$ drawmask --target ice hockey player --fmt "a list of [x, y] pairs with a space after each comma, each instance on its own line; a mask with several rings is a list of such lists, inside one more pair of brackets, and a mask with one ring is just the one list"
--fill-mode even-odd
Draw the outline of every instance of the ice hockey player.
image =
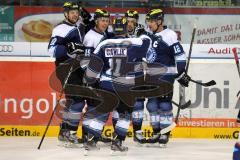
[[[144, 112], [144, 98], [140, 99], [139, 99], [135, 102], [133, 110], [131, 119], [132, 121], [133, 129], [134, 141], [141, 143], [145, 143], [145, 139], [143, 136], [141, 129], [143, 120]], [[144, 26], [138, 23], [139, 16], [138, 11], [134, 10], [127, 10], [126, 14], [125, 12], [125, 17], [127, 20], [127, 27], [128, 37], [132, 38], [136, 37], [140, 36], [136, 34], [139, 32], [137, 30], [140, 28], [144, 28]], [[114, 109], [112, 116], [113, 127], [114, 126], [115, 126], [119, 116], [117, 111], [115, 110]]]
[[[86, 73], [88, 83], [91, 83], [95, 81], [99, 74], [101, 75], [100, 80], [100, 88], [104, 90], [116, 93], [113, 84], [115, 79], [119, 73], [125, 72], [124, 67], [122, 67], [127, 65], [122, 62], [134, 62], [140, 60], [145, 57], [151, 45], [151, 41], [149, 37], [145, 36], [138, 38], [127, 38], [127, 22], [126, 18], [120, 17], [116, 17], [113, 21], [113, 30], [115, 35], [114, 39], [108, 39], [100, 43], [94, 52], [92, 56], [88, 67]], [[124, 152], [129, 149], [121, 143], [125, 140], [127, 132], [129, 127], [130, 121], [130, 117], [132, 110], [133, 105], [130, 107], [127, 105], [119, 98], [120, 102], [116, 109], [119, 114], [119, 118], [116, 124], [115, 129], [113, 134], [113, 138], [111, 148], [112, 151], [119, 151]], [[94, 121], [90, 122], [89, 127], [88, 143], [86, 145], [87, 147], [95, 135], [99, 137], [101, 135], [104, 124], [100, 119], [96, 118]], [[124, 76], [123, 79], [128, 83], [134, 82], [135, 76]], [[100, 59], [101, 64], [96, 64], [96, 59]], [[118, 94], [115, 95], [118, 96]]]
[[138, 11], [134, 10], [127, 10], [126, 14], [125, 12], [125, 17], [127, 18], [128, 26], [127, 25], [128, 36], [134, 38], [132, 37], [136, 37], [138, 36], [136, 30], [138, 28], [144, 28], [144, 25], [138, 23], [139, 17]]
[[[48, 48], [49, 52], [52, 56], [56, 58], [55, 63], [56, 67], [63, 66], [72, 62], [74, 57], [78, 54], [84, 54], [84, 48], [83, 44], [84, 32], [85, 28], [81, 24], [77, 27], [76, 23], [79, 19], [79, 7], [76, 3], [70, 2], [65, 2], [63, 6], [65, 19], [53, 29], [52, 36], [49, 43]], [[84, 142], [78, 138], [76, 134], [81, 117], [81, 113], [85, 103], [84, 99], [79, 97], [66, 95], [66, 106], [64, 109], [64, 113], [62, 117], [62, 122], [60, 125], [60, 131], [58, 137], [58, 141], [62, 142], [68, 146], [74, 144], [78, 145]], [[80, 68], [72, 72], [68, 80], [68, 84], [82, 85], [82, 78], [84, 74], [84, 70]], [[67, 73], [63, 73], [57, 69], [56, 72], [57, 76], [63, 85], [65, 77], [62, 77], [62, 75], [67, 75]], [[70, 70], [65, 70], [63, 71], [67, 72]]]
[[[147, 63], [159, 63], [167, 67], [167, 74], [160, 78], [172, 84], [173, 84], [175, 79], [183, 86], [188, 87], [190, 77], [185, 73], [186, 57], [185, 53], [182, 46], [177, 39], [177, 36], [175, 32], [165, 26], [164, 25], [164, 12], [160, 9], [151, 9], [146, 15], [146, 21], [149, 28], [153, 34], [151, 37], [152, 41], [152, 45], [156, 52], [151, 52], [151, 54], [147, 55]], [[147, 104], [147, 109], [150, 115], [150, 122], [153, 129], [153, 137], [147, 140], [148, 143], [158, 143], [162, 146], [166, 146], [169, 140], [170, 132], [162, 135], [159, 134], [161, 129], [168, 127], [172, 123], [173, 119], [172, 104], [171, 102], [173, 94], [173, 89], [171, 92], [160, 97], [153, 98], [149, 98]]]
[[[85, 49], [85, 55], [86, 57], [90, 57], [90, 54], [93, 54], [93, 52], [96, 48], [99, 43], [104, 40], [110, 38], [106, 31], [108, 28], [110, 20], [110, 16], [109, 12], [103, 9], [96, 9], [95, 13], [94, 14], [95, 27], [89, 30], [85, 36], [83, 43], [86, 48]], [[87, 135], [87, 130], [88, 124], [89, 122], [88, 117], [85, 116], [83, 120], [83, 131], [84, 135]], [[86, 109], [90, 110], [94, 108], [91, 107], [94, 107], [94, 100], [89, 99], [87, 100], [88, 108]], [[99, 140], [104, 142], [112, 142], [109, 140], [112, 140], [101, 136]], [[104, 122], [105, 121], [106, 121], [108, 117], [108, 113], [107, 115], [102, 117]], [[97, 143], [98, 140], [96, 139], [95, 139]]]
[[[134, 140], [135, 142], [144, 143], [145, 143], [145, 137], [144, 137], [141, 129], [144, 115], [144, 103], [145, 99], [143, 98], [139, 98], [134, 105], [133, 111], [132, 114], [132, 121]], [[144, 26], [143, 25], [138, 23], [139, 17], [138, 11], [134, 10], [127, 10], [126, 14], [125, 12], [125, 16], [127, 19], [128, 24], [127, 26], [128, 36], [131, 37], [138, 37], [138, 31], [140, 28], [144, 28]]]
[[100, 42], [108, 38], [106, 34], [106, 31], [109, 25], [110, 21], [110, 14], [106, 10], [100, 9], [96, 9], [95, 13], [94, 14], [95, 27], [89, 30], [85, 36], [84, 41], [85, 42], [83, 42], [86, 48], [85, 53], [86, 56], [90, 56], [90, 55], [95, 49]]

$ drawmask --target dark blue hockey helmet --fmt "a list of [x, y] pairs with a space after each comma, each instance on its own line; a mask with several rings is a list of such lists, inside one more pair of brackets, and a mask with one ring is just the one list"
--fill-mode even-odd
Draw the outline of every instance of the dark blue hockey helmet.
[[120, 16], [116, 17], [113, 19], [113, 25], [112, 23], [113, 29], [114, 34], [118, 35], [127, 33], [127, 19], [124, 17], [118, 17]]
[[139, 16], [138, 11], [134, 10], [129, 10], [125, 13], [125, 17], [128, 18], [133, 18], [137, 20], [139, 19]]
[[63, 4], [64, 12], [66, 12], [70, 10], [79, 10], [79, 5], [76, 3], [69, 1], [68, 1]]
[[96, 11], [94, 13], [94, 20], [98, 20], [97, 19], [102, 17], [109, 18], [110, 18], [110, 13], [107, 11], [103, 9], [96, 9]]
[[146, 21], [153, 20], [162, 20], [163, 22], [164, 18], [164, 15], [163, 10], [159, 9], [153, 9], [149, 11], [146, 15]]

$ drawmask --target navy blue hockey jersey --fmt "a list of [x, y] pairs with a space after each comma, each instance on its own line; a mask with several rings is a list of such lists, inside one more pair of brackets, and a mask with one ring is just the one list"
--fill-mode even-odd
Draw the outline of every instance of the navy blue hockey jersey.
[[100, 75], [100, 81], [111, 81], [116, 78], [123, 77], [123, 81], [127, 83], [133, 84], [134, 79], [136, 72], [142, 72], [141, 68], [136, 67], [137, 62], [141, 62], [142, 58], [146, 57], [147, 52], [151, 49], [151, 39], [147, 36], [142, 36], [139, 38], [127, 38], [109, 39], [101, 42], [95, 50], [92, 56], [88, 67], [86, 72], [86, 76], [90, 79], [94, 79]]
[[78, 27], [75, 25], [73, 25], [65, 21], [63, 21], [63, 22], [56, 26], [53, 30], [52, 34], [48, 47], [49, 54], [54, 57], [58, 59], [59, 58], [63, 59], [64, 58], [69, 58], [67, 54], [67, 50], [66, 45], [71, 42], [80, 43], [82, 43], [85, 34], [84, 33], [84, 27], [81, 23]]
[[[186, 60], [186, 56], [182, 46], [177, 39], [177, 35], [173, 30], [166, 28], [164, 28], [164, 30], [153, 35], [149, 34], [152, 40], [152, 45], [155, 50], [155, 52], [149, 52], [149, 54], [147, 54], [147, 59], [148, 63], [158, 63], [165, 66], [167, 69], [167, 75], [171, 75], [169, 77], [175, 78], [177, 74], [178, 75], [180, 74], [185, 70]], [[174, 80], [169, 80], [172, 81]]]

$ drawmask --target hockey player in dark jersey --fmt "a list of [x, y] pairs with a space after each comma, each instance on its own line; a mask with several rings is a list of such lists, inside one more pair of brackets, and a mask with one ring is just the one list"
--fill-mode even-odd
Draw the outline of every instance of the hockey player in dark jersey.
[[[177, 34], [173, 31], [164, 26], [164, 12], [160, 9], [153, 9], [148, 12], [146, 16], [146, 21], [149, 28], [153, 34], [151, 37], [152, 41], [152, 45], [156, 52], [152, 52], [147, 55], [147, 62], [151, 64], [152, 63], [158, 63], [167, 67], [167, 74], [160, 78], [166, 81], [173, 84], [176, 78], [180, 84], [187, 87], [189, 82], [189, 76], [185, 73], [186, 57], [185, 53], [182, 46], [177, 39]], [[173, 119], [172, 104], [171, 102], [173, 94], [173, 91], [160, 97], [153, 98], [149, 98], [147, 104], [147, 109], [150, 114], [150, 122], [153, 129], [153, 137], [147, 140], [150, 143], [154, 143], [159, 142], [161, 146], [165, 146], [169, 140], [170, 132], [162, 135], [159, 134], [160, 130], [167, 127], [172, 123]]]
[[[52, 56], [56, 58], [55, 64], [57, 68], [64, 66], [70, 66], [66, 64], [71, 64], [73, 60], [76, 56], [76, 54], [84, 54], [84, 49], [83, 42], [85, 27], [81, 24], [77, 26], [76, 24], [79, 19], [79, 7], [76, 3], [70, 2], [66, 2], [63, 4], [65, 20], [59, 24], [53, 29], [52, 36], [49, 43], [48, 48], [49, 52]], [[57, 139], [67, 145], [78, 144], [82, 143], [82, 140], [78, 138], [76, 134], [81, 117], [81, 113], [85, 103], [84, 99], [76, 96], [72, 96], [66, 95], [66, 106], [64, 109], [64, 113], [62, 117], [63, 121], [60, 125], [60, 131]], [[84, 74], [84, 69], [80, 68], [72, 72], [68, 80], [68, 84], [81, 85], [82, 83], [82, 78]], [[60, 70], [56, 69], [57, 76], [63, 85], [64, 81], [66, 77], [63, 77], [63, 75], [66, 75], [69, 70]]]
[[[144, 104], [145, 98], [140, 98], [135, 102], [132, 114], [132, 121], [133, 129], [134, 141], [137, 142], [144, 143], [145, 138], [143, 137], [142, 130], [141, 130], [144, 114]], [[128, 36], [131, 37], [138, 37], [138, 29], [140, 28], [144, 28], [144, 26], [143, 25], [138, 23], [139, 17], [138, 11], [134, 10], [129, 10], [125, 13], [125, 17], [127, 18], [128, 26], [127, 24]]]
[[[94, 16], [95, 26], [86, 33], [83, 43], [86, 48], [85, 49], [85, 56], [88, 57], [91, 55], [96, 48], [99, 43], [104, 40], [110, 38], [109, 35], [110, 35], [109, 33], [107, 34], [106, 32], [108, 28], [110, 20], [110, 16], [109, 12], [103, 9], [96, 9]], [[86, 135], [89, 121], [87, 116], [85, 116], [83, 120], [83, 127], [84, 135]], [[87, 109], [89, 110], [93, 109], [94, 105], [94, 100], [88, 99], [87, 102], [88, 106]], [[104, 137], [100, 137], [100, 139], [98, 140], [105, 142], [110, 142], [110, 139]], [[107, 115], [102, 117], [104, 122], [105, 121], [106, 121], [108, 117], [108, 113]], [[98, 141], [96, 138], [96, 142]]]
[[[120, 93], [117, 93], [116, 87], [114, 84], [119, 83], [123, 84], [127, 86], [131, 85], [135, 85], [135, 76], [131, 74], [125, 74], [125, 76], [121, 75], [122, 72], [129, 73], [126, 69], [127, 63], [140, 62], [146, 55], [148, 51], [151, 46], [151, 41], [149, 37], [145, 36], [138, 38], [127, 38], [127, 22], [126, 18], [118, 17], [113, 20], [113, 30], [115, 35], [114, 39], [108, 39], [100, 43], [94, 52], [92, 56], [88, 67], [86, 73], [86, 78], [88, 83], [90, 84], [95, 81], [100, 74], [100, 88], [106, 91], [113, 92], [118, 98]], [[127, 105], [123, 100], [124, 99], [119, 98], [120, 102], [116, 109], [119, 114], [119, 118], [116, 124], [115, 129], [113, 134], [113, 138], [111, 148], [112, 151], [119, 151], [124, 152], [128, 150], [128, 147], [122, 145], [122, 143], [125, 139], [129, 127], [130, 121], [130, 117], [135, 100], [136, 99], [132, 99], [132, 106]], [[94, 121], [89, 122], [89, 129], [88, 142], [86, 146], [96, 137], [102, 136], [101, 135], [104, 124], [98, 117], [101, 117], [101, 115], [96, 115]], [[131, 100], [131, 94], [126, 90], [125, 96], [130, 97]], [[124, 91], [124, 87], [119, 88]], [[110, 104], [112, 102], [108, 99]]]
[[[134, 141], [142, 143], [144, 143], [144, 138], [141, 129], [143, 120], [144, 112], [144, 98], [140, 98], [142, 99], [139, 99], [135, 102], [132, 114], [132, 121], [133, 129]], [[127, 27], [128, 37], [132, 38], [137, 37], [139, 36], [137, 31], [139, 28], [144, 28], [144, 26], [143, 25], [138, 23], [139, 16], [138, 11], [134, 10], [127, 10], [126, 14], [125, 12], [125, 17], [127, 20]], [[114, 110], [112, 116], [113, 127], [116, 123], [119, 117], [118, 111]]]
[[144, 28], [144, 25], [138, 23], [139, 17], [138, 11], [134, 10], [127, 10], [126, 14], [125, 12], [125, 17], [127, 18], [128, 26], [127, 25], [128, 36], [131, 37], [136, 37], [138, 36], [136, 30], [136, 29], [140, 28]]

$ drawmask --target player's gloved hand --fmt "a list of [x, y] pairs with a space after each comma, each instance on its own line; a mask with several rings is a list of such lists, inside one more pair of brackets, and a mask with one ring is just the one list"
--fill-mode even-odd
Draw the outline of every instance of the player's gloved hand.
[[189, 76], [184, 72], [179, 76], [177, 78], [178, 81], [182, 86], [187, 87], [189, 86], [189, 82], [191, 79], [191, 77]]
[[135, 33], [137, 37], [141, 36], [141, 35], [146, 33], [146, 32], [143, 25], [139, 24], [135, 27]]
[[91, 15], [85, 8], [81, 7], [80, 8], [80, 15], [82, 18], [85, 25], [88, 25], [90, 22], [90, 20], [92, 16]]
[[85, 50], [85, 46], [84, 45], [80, 43], [71, 42], [67, 44], [67, 50], [69, 55], [73, 55], [77, 54], [80, 55], [84, 55]]

